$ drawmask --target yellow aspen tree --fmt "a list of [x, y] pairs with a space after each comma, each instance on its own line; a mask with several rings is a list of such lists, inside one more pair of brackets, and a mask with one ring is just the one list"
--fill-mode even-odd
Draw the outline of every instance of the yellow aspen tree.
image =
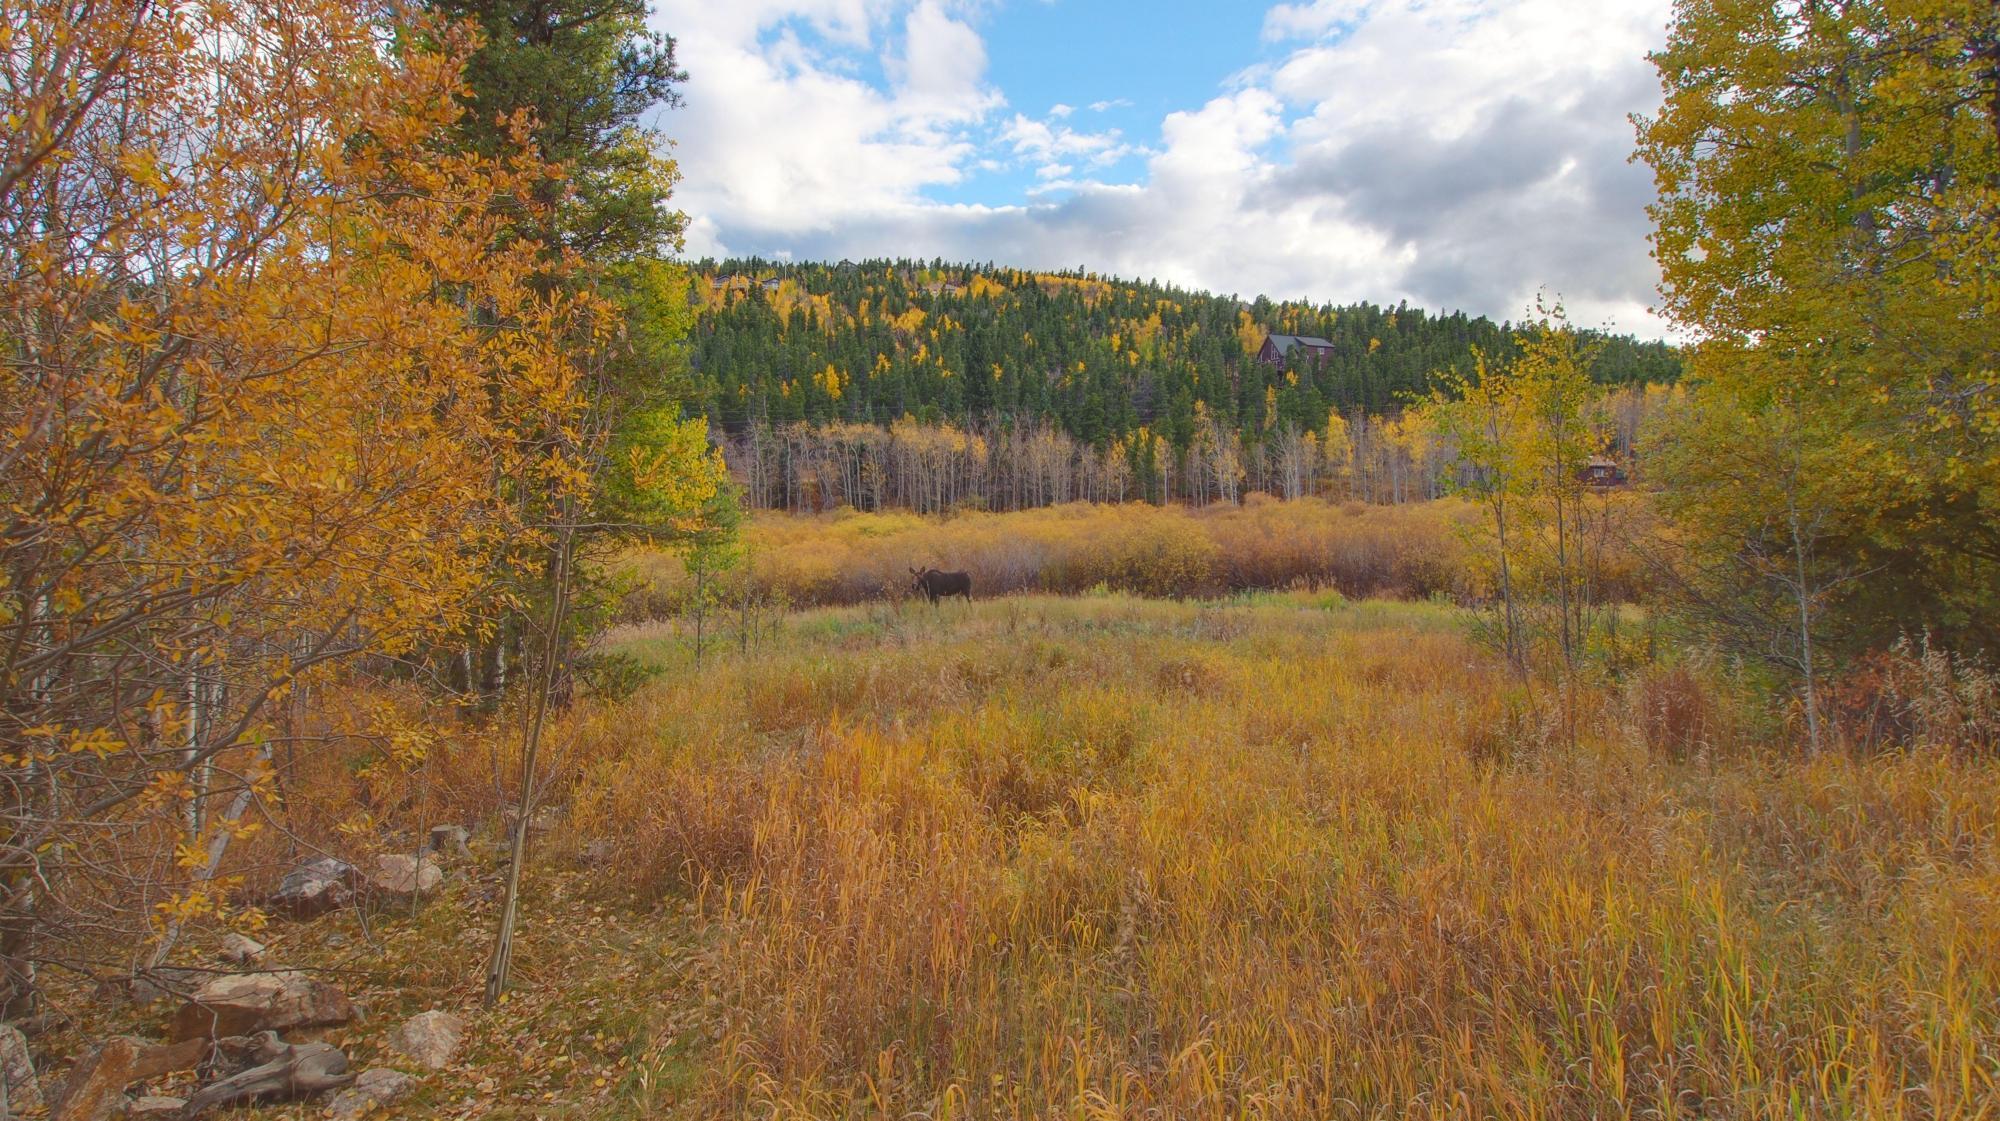
[[578, 375], [562, 342], [589, 328], [590, 306], [544, 292], [552, 262], [533, 245], [505, 243], [492, 216], [548, 173], [455, 154], [445, 142], [467, 38], [445, 25], [406, 29], [401, 50], [384, 52], [384, 29], [347, 4], [237, 0], [188, 7], [33, 0], [0, 57], [0, 258], [0, 336], [8, 340], [0, 389], [0, 772], [0, 957], [10, 1006], [33, 995], [25, 960], [59, 958], [59, 931], [85, 923], [146, 936], [221, 907], [213, 877], [228, 838], [250, 827], [239, 810], [269, 787], [274, 707], [290, 692], [361, 653], [401, 654], [464, 623], [489, 551], [514, 533], [497, 479], [531, 473], [573, 482], [571, 465], [520, 439], [509, 418], [572, 416]]

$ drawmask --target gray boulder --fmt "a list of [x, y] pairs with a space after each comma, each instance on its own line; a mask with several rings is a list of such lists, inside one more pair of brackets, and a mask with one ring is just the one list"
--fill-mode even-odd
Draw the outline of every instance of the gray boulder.
[[389, 1047], [429, 1070], [440, 1070], [449, 1064], [463, 1042], [465, 1025], [461, 1018], [448, 1012], [435, 1009], [417, 1015], [398, 1027], [390, 1036]]
[[358, 878], [358, 870], [346, 862], [327, 857], [298, 866], [284, 876], [277, 891], [269, 897], [272, 908], [300, 918], [310, 917], [345, 906], [353, 900], [353, 887]]
[[0, 1094], [0, 1118], [10, 1117], [38, 1109], [43, 1105], [43, 1098], [25, 1036], [12, 1024], [0, 1024]]
[[325, 1112], [325, 1116], [336, 1121], [354, 1121], [376, 1111], [386, 1111], [409, 1095], [416, 1087], [416, 1080], [404, 1073], [387, 1068], [372, 1068], [361, 1073], [354, 1083], [334, 1096]]
[[376, 858], [376, 867], [369, 877], [370, 886], [376, 894], [394, 899], [406, 899], [434, 892], [442, 883], [443, 871], [437, 863], [428, 857], [415, 857], [405, 854], [384, 854]]
[[239, 933], [232, 933], [225, 938], [219, 951], [221, 959], [232, 964], [247, 965], [259, 960], [267, 950], [264, 944]]
[[350, 1000], [340, 989], [293, 970], [272, 973], [220, 975], [199, 986], [175, 1016], [173, 1029], [174, 1039], [201, 1039], [252, 1034], [260, 1031], [336, 1025], [353, 1020], [355, 1013]]

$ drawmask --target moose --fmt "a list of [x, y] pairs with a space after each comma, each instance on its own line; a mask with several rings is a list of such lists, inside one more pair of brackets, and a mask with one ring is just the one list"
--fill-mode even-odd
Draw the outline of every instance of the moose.
[[971, 597], [971, 579], [969, 573], [963, 571], [949, 572], [932, 568], [918, 569], [911, 566], [910, 571], [913, 577], [912, 590], [926, 596], [935, 608], [943, 597], [963, 596], [969, 604]]

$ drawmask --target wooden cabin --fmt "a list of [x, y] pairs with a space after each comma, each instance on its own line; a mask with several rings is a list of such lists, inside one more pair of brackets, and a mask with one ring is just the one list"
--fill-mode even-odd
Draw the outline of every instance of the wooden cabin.
[[1257, 355], [1258, 360], [1271, 367], [1283, 366], [1292, 351], [1301, 347], [1306, 349], [1310, 358], [1316, 363], [1323, 362], [1332, 357], [1335, 348], [1333, 343], [1321, 337], [1272, 334], [1266, 338]]
[[1613, 459], [1603, 456], [1593, 456], [1578, 472], [1578, 479], [1587, 486], [1607, 489], [1626, 485], [1628, 478], [1623, 468]]

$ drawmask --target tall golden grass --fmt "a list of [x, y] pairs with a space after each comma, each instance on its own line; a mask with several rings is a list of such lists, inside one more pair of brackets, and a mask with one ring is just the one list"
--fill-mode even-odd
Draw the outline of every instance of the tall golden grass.
[[[760, 512], [748, 522], [749, 576], [755, 589], [797, 605], [852, 604], [899, 594], [909, 583], [909, 567], [970, 571], [976, 596], [1032, 591], [1073, 594], [1098, 587], [1152, 596], [1205, 596], [1245, 588], [1332, 588], [1350, 596], [1424, 597], [1465, 592], [1471, 571], [1459, 527], [1476, 515], [1470, 506], [1454, 501], [1388, 507], [1251, 495], [1244, 503], [1204, 507], [1080, 503], [1009, 513], [965, 512], [941, 519], [903, 512], [806, 515]], [[619, 565], [639, 585], [626, 610], [631, 619], [676, 611], [689, 585], [676, 558], [662, 551], [636, 551]]]
[[[1286, 594], [1217, 605], [1099, 596], [1063, 601], [1028, 596], [932, 611], [888, 604], [804, 614], [781, 647], [677, 668], [621, 706], [582, 714], [561, 734], [574, 781], [568, 837], [614, 842], [613, 876], [694, 905], [724, 1030], [696, 1059], [686, 1111], [701, 1116], [1007, 1118], [1669, 1117], [1978, 1118], [2000, 1114], [2000, 772], [1993, 759], [1933, 750], [1802, 762], [1754, 749], [1725, 678], [1684, 664], [1570, 691], [1572, 713], [1471, 645], [1453, 608]], [[633, 630], [624, 649], [681, 657]]]

